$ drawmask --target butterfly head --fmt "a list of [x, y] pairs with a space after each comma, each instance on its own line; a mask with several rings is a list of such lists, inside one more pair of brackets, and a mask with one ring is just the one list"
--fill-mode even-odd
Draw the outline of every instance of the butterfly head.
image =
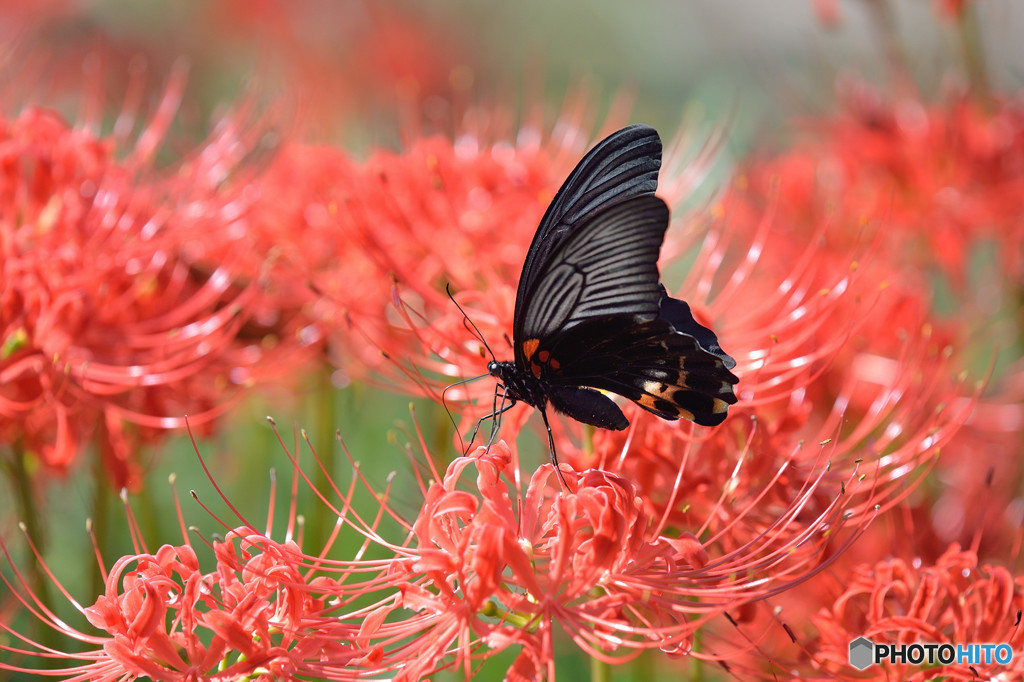
[[505, 397], [516, 402], [523, 402], [536, 407], [543, 405], [546, 399], [545, 389], [539, 380], [532, 375], [519, 369], [514, 361], [492, 361], [487, 366], [490, 375], [497, 379]]
[[502, 384], [508, 387], [516, 385], [519, 381], [519, 376], [521, 374], [516, 367], [514, 362], [507, 361], [501, 362], [493, 360], [488, 363], [487, 367], [489, 374], [498, 380]]

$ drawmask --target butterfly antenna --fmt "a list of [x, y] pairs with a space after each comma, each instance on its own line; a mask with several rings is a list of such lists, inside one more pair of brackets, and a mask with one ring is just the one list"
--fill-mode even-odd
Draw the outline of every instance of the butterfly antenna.
[[446, 292], [448, 296], [453, 303], [464, 316], [464, 326], [479, 339], [484, 347], [490, 355], [492, 360], [496, 362], [496, 358], [481, 332], [469, 317], [465, 311], [457, 302], [454, 297], [450, 287], [450, 283], [446, 283]]
[[[480, 375], [461, 380], [448, 385], [442, 391], [441, 397], [442, 405], [446, 412], [456, 432], [460, 439], [460, 443], [463, 448], [463, 455], [468, 448], [467, 448], [457, 424], [455, 421], [451, 411], [447, 405], [446, 398], [446, 394], [448, 390], [457, 386], [467, 384], [482, 378], [488, 376], [488, 372]], [[470, 444], [473, 443], [471, 439]]]

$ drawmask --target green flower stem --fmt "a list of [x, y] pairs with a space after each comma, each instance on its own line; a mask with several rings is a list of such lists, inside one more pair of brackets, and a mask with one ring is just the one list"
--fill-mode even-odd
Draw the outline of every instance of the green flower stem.
[[[111, 504], [113, 492], [111, 488], [108, 474], [104, 469], [102, 459], [98, 454], [93, 459], [93, 472], [92, 479], [94, 485], [90, 518], [92, 530], [97, 545], [100, 549], [102, 556], [107, 557], [112, 549], [110, 545], [111, 539]], [[101, 595], [104, 591], [102, 568], [97, 561], [89, 561], [88, 594]]]
[[[311, 409], [315, 426], [314, 445], [323, 468], [316, 466], [315, 487], [329, 499], [332, 495], [331, 483], [336, 461], [336, 449], [335, 434], [340, 425], [336, 421], [336, 415], [339, 402], [339, 391], [333, 385], [331, 377], [332, 373], [328, 368], [318, 374], [315, 380], [316, 385], [311, 394], [313, 402]], [[306, 519], [306, 531], [304, 546], [312, 548], [321, 547], [336, 521], [324, 504], [312, 504]], [[345, 391], [346, 396], [351, 387]]]
[[606, 662], [601, 661], [596, 658], [590, 658], [590, 678], [592, 682], [610, 682], [611, 678], [611, 666]]
[[[36, 501], [28, 468], [28, 455], [20, 442], [14, 442], [6, 451], [5, 468], [16, 503], [17, 512], [25, 532], [34, 544], [39, 556], [45, 556], [47, 541], [44, 528], [41, 523], [42, 511]], [[28, 570], [31, 591], [48, 610], [52, 611], [54, 606], [53, 598], [48, 579], [36, 554], [30, 552]], [[60, 644], [57, 632], [41, 623], [38, 638], [48, 646], [56, 647]]]

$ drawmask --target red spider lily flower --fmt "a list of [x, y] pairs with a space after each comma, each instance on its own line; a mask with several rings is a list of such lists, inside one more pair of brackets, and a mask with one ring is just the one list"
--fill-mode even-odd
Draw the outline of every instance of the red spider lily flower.
[[[898, 479], [942, 451], [927, 491], [915, 501], [920, 533], [927, 517], [932, 546], [919, 548], [923, 556], [937, 556], [954, 539], [970, 543], [975, 536], [997, 543], [1016, 492], [1006, 463], [1015, 460], [1021, 417], [1013, 391], [990, 390], [985, 397], [958, 369], [979, 354], [985, 363], [994, 353], [990, 338], [976, 329], [995, 329], [990, 316], [1005, 305], [991, 298], [992, 290], [1014, 280], [1019, 264], [1019, 177], [1009, 170], [1020, 165], [1015, 105], [1003, 101], [992, 113], [963, 98], [941, 106], [907, 102], [895, 107], [880, 104], [861, 89], [847, 113], [808, 125], [820, 133], [774, 157], [751, 161], [741, 166], [737, 190], [723, 199], [723, 234], [756, 235], [758, 220], [768, 225], [765, 238], [751, 245], [758, 259], [748, 275], [750, 290], [774, 292], [748, 313], [741, 296], [710, 300], [710, 319], [725, 347], [740, 361], [739, 414], [750, 408], [764, 434], [772, 436], [771, 447], [751, 459], [763, 462], [790, 450], [795, 442], [838, 437], [841, 460], [879, 461], [882, 477], [891, 481], [890, 494], [874, 491], [870, 504], [894, 504], [908, 493]], [[967, 291], [954, 319], [936, 311], [932, 281], [920, 271], [945, 270], [959, 280], [970, 254], [986, 243], [998, 244], [1002, 268], [976, 292]], [[641, 459], [629, 477], [676, 475], [665, 443], [651, 462], [665, 462], [662, 474]], [[771, 354], [752, 371], [743, 367], [744, 340]], [[805, 339], [805, 349], [788, 357], [778, 346], [788, 339]], [[803, 320], [818, 289], [834, 297], [830, 307], [819, 305]], [[736, 310], [757, 322], [741, 333], [730, 324]], [[788, 237], [802, 241], [808, 258], [783, 250]], [[696, 464], [708, 461], [685, 435], [680, 438]], [[936, 204], [942, 194], [956, 195], [956, 212]], [[607, 452], [616, 457], [626, 450], [613, 437]], [[870, 247], [859, 246], [865, 232], [876, 234]], [[1001, 330], [1002, 343], [1016, 344], [1016, 336]], [[942, 233], [956, 237], [949, 249], [941, 245]], [[766, 388], [777, 382], [781, 391], [764, 393], [754, 382]], [[980, 494], [992, 503], [991, 508], [973, 503]], [[713, 261], [729, 262], [725, 248]], [[826, 350], [827, 331], [836, 343]], [[655, 483], [645, 490], [665, 490]], [[741, 424], [734, 416], [726, 426]]]
[[[245, 328], [260, 287], [258, 275], [240, 284], [230, 278], [231, 263], [206, 271], [192, 258], [183, 227], [207, 213], [228, 224], [243, 205], [224, 192], [210, 189], [222, 181], [233, 159], [226, 151], [239, 137], [228, 124], [197, 156], [181, 166], [182, 177], [164, 177], [153, 168], [153, 158], [169, 125], [182, 87], [180, 74], [173, 79], [159, 110], [121, 161], [114, 155], [121, 137], [99, 138], [85, 130], [69, 127], [53, 112], [32, 108], [0, 126], [0, 269], [0, 432], [4, 440], [36, 454], [49, 466], [64, 470], [90, 437], [97, 440], [116, 486], [137, 486], [131, 443], [182, 425], [183, 415], [191, 413], [195, 424], [208, 422], [224, 411], [237, 388], [252, 384], [269, 357], [289, 358], [289, 351], [303, 349], [300, 339], [283, 338], [276, 348], [261, 338], [245, 338]], [[134, 109], [122, 114], [121, 128], [132, 130]], [[273, 361], [268, 366], [287, 371]]]
[[[516, 454], [501, 441], [488, 449], [481, 448], [471, 457], [457, 458], [436, 482], [424, 487], [425, 502], [415, 521], [403, 521], [410, 539], [395, 546], [387, 580], [401, 595], [390, 603], [383, 601], [365, 635], [381, 644], [380, 667], [398, 672], [403, 679], [418, 679], [450, 667], [470, 675], [484, 659], [516, 643], [523, 648], [510, 673], [526, 679], [553, 675], [553, 630], [557, 624], [589, 655], [605, 662], [622, 662], [649, 648], [716, 659], [693, 649], [694, 634], [717, 616], [794, 585], [819, 569], [831, 535], [844, 527], [842, 495], [800, 534], [788, 534], [807, 499], [816, 493], [810, 484], [802, 501], [781, 512], [778, 523], [738, 551], [719, 546], [717, 536], [703, 542], [690, 533], [661, 534], [652, 527], [632, 482], [600, 470], [566, 474], [570, 491], [563, 492], [550, 464], [537, 469], [522, 494], [516, 494], [519, 471]], [[356, 519], [368, 541], [382, 543], [375, 529]], [[472, 464], [478, 469], [475, 484], [464, 475]]]
[[[227, 226], [215, 215], [194, 224], [198, 256], [204, 264], [228, 263], [233, 279], [241, 281], [261, 272], [262, 287], [251, 306], [252, 316], [248, 326], [251, 333], [270, 333], [276, 338], [302, 338], [311, 351], [329, 350], [332, 362], [346, 373], [360, 375], [382, 363], [381, 351], [362, 340], [363, 329], [377, 329], [385, 318], [395, 280], [387, 262], [381, 262], [381, 245], [368, 240], [357, 217], [363, 202], [387, 205], [392, 201], [387, 194], [376, 193], [379, 173], [371, 163], [362, 167], [339, 150], [324, 146], [285, 144], [275, 154], [261, 174], [245, 187], [243, 194], [249, 198], [246, 214]], [[326, 330], [334, 330], [329, 348], [325, 346]], [[379, 224], [376, 228], [386, 233], [391, 227]], [[395, 249], [404, 248], [396, 237]]]
[[[153, 553], [146, 551], [141, 536], [135, 535], [138, 553], [120, 558], [105, 575], [105, 592], [90, 606], [83, 608], [55, 583], [100, 635], [80, 631], [58, 618], [32, 594], [24, 578], [16, 571], [13, 580], [2, 578], [20, 603], [45, 625], [85, 646], [85, 652], [58, 652], [4, 625], [0, 626], [21, 647], [6, 645], [5, 651], [23, 658], [64, 659], [78, 663], [49, 673], [80, 680], [151, 678], [157, 680], [215, 680], [264, 675], [283, 680], [303, 675], [320, 676], [324, 665], [342, 666], [361, 660], [365, 654], [352, 644], [359, 631], [334, 621], [327, 630], [318, 626], [329, 600], [341, 593], [334, 579], [315, 570], [315, 559], [303, 554], [295, 541], [277, 542], [246, 524], [229, 530], [222, 540], [211, 542], [217, 568], [204, 573], [192, 544], [164, 545]], [[0, 663], [0, 669], [12, 672], [40, 672], [8, 663]], [[294, 506], [289, 523], [289, 536], [295, 529]], [[139, 530], [128, 505], [129, 522]], [[184, 534], [185, 527], [178, 504], [178, 517]], [[6, 546], [0, 545], [10, 562]]]
[[[981, 560], [1003, 560], [1007, 547], [1013, 547], [1018, 540], [1022, 514], [1021, 510], [1019, 461], [1020, 437], [1024, 429], [1024, 374], [1018, 361], [994, 378], [964, 426], [943, 449], [925, 498], [917, 500], [915, 530], [917, 554], [926, 560], [933, 560], [954, 542], [971, 547]], [[928, 535], [935, 538], [930, 544], [923, 541]]]
[[[80, 680], [151, 678], [161, 680], [217, 680], [267, 676], [277, 679], [307, 678], [353, 680], [381, 672], [374, 665], [380, 650], [367, 644], [362, 632], [370, 627], [374, 605], [355, 609], [352, 617], [331, 615], [384, 585], [391, 594], [394, 590], [385, 579], [389, 562], [357, 560], [346, 562], [327, 560], [343, 526], [341, 521], [316, 555], [302, 552], [302, 520], [297, 503], [300, 477], [307, 482], [294, 457], [291, 496], [282, 541], [273, 540], [277, 478], [273, 475], [265, 530], [260, 531], [223, 498], [242, 525], [232, 527], [213, 516], [226, 529], [222, 539], [208, 540], [209, 553], [189, 542], [189, 533], [175, 489], [173, 503], [183, 542], [150, 551], [124, 490], [122, 496], [135, 553], [119, 558], [108, 571], [90, 526], [93, 547], [104, 581], [104, 592], [87, 608], [71, 597], [44, 562], [45, 574], [91, 626], [100, 632], [79, 630], [57, 615], [33, 593], [28, 580], [18, 571], [2, 538], [0, 548], [14, 571], [0, 576], [15, 601], [42, 624], [78, 644], [75, 651], [62, 652], [16, 631], [5, 621], [0, 627], [10, 639], [1, 648], [13, 656], [0, 661], [0, 671], [39, 673], [26, 665], [34, 658], [50, 660], [49, 672]], [[342, 514], [352, 514], [353, 486], [341, 498]], [[201, 567], [201, 554], [211, 554], [215, 565], [206, 572]], [[26, 538], [38, 561], [43, 561], [27, 532]], [[53, 661], [63, 661], [67, 667], [53, 670]], [[201, 466], [210, 474], [196, 448]]]
[[[304, 552], [296, 540], [276, 541], [247, 523], [228, 530], [225, 540], [213, 542], [216, 569], [204, 572], [189, 542], [148, 552], [126, 504], [136, 544], [136, 553], [118, 560], [105, 578], [105, 592], [89, 607], [76, 607], [101, 634], [82, 633], [58, 618], [35, 598], [17, 571], [9, 590], [39, 621], [86, 646], [83, 653], [57, 652], [18, 633], [9, 632], [22, 645], [7, 650], [24, 657], [65, 658], [78, 662], [60, 671], [78, 679], [144, 675], [159, 679], [215, 679], [217, 666], [237, 674], [313, 675], [323, 679], [353, 679], [386, 674], [413, 680], [449, 667], [470, 675], [485, 659], [516, 644], [522, 649], [509, 674], [527, 678], [552, 674], [555, 627], [562, 629], [588, 654], [607, 663], [625, 660], [650, 647], [716, 661], [716, 655], [694, 647], [696, 633], [722, 614], [741, 612], [747, 603], [784, 591], [826, 565], [833, 537], [844, 529], [844, 499], [840, 494], [815, 522], [807, 522], [802, 506], [817, 493], [810, 484], [800, 502], [781, 512], [777, 524], [743, 548], [729, 549], [714, 536], [704, 540], [685, 532], [662, 533], [652, 529], [633, 483], [605, 471], [564, 472], [571, 489], [564, 493], [550, 465], [537, 470], [521, 494], [515, 453], [501, 442], [451, 463], [443, 477], [429, 464], [436, 482], [421, 485], [425, 500], [416, 519], [407, 522], [390, 505], [390, 489], [374, 495], [380, 507], [368, 518], [352, 507], [359, 470], [346, 490], [335, 489], [339, 502], [317, 493], [339, 517], [337, 528], [320, 551]], [[348, 528], [366, 539], [352, 560], [328, 558], [339, 533]], [[382, 536], [381, 519], [396, 520], [405, 539], [394, 543]], [[297, 486], [293, 484], [287, 538], [295, 537]], [[364, 559], [371, 547], [384, 559]], [[787, 531], [796, 522], [804, 529], [800, 535]]]
[[[447, 351], [431, 334], [452, 330], [465, 337], [462, 319], [445, 294], [445, 285], [450, 281], [454, 289], [485, 290], [493, 307], [502, 307], [510, 320], [518, 259], [510, 244], [526, 244], [550, 195], [549, 159], [542, 149], [520, 152], [510, 147], [490, 153], [475, 149], [474, 141], [463, 142], [468, 151], [441, 137], [419, 141], [403, 155], [379, 154], [367, 161], [358, 193], [351, 206], [354, 218], [351, 228], [381, 274], [392, 273], [393, 281], [377, 276], [376, 296], [366, 297], [377, 304], [373, 311], [344, 300], [339, 302], [349, 313], [357, 333], [367, 336], [371, 361], [374, 352], [402, 359], [415, 355], [414, 365], [419, 371], [450, 374], [456, 369], [430, 351]], [[464, 353], [466, 376], [480, 373], [480, 351], [460, 347], [455, 353]], [[425, 333], [417, 316], [450, 310], [455, 312]], [[492, 332], [493, 324], [486, 314], [473, 315], [485, 336]], [[491, 237], [498, 225], [511, 237], [508, 243]], [[391, 301], [400, 295], [398, 314], [389, 311]], [[500, 331], [490, 336], [502, 344]]]
[[975, 554], [954, 544], [932, 566], [896, 559], [858, 566], [846, 578], [843, 592], [832, 605], [821, 610], [813, 620], [821, 635], [807, 646], [809, 671], [842, 679], [862, 679], [882, 676], [888, 679], [903, 679], [912, 675], [925, 679], [999, 679], [1005, 675], [1018, 676], [1024, 671], [1024, 663], [1017, 655], [1008, 666], [982, 661], [971, 664], [932, 665], [923, 670], [918, 667], [886, 663], [860, 674], [848, 665], [849, 643], [861, 635], [877, 643], [908, 644], [915, 642], [960, 645], [976, 643], [1007, 644], [1018, 653], [1024, 641], [1024, 631], [1021, 627], [1021, 613], [1024, 608], [1024, 578], [1014, 575], [1002, 566], [980, 565]]
[[[257, 270], [265, 275], [254, 317], [278, 325], [294, 319], [301, 335], [319, 339], [324, 330], [333, 330], [330, 347], [334, 362], [347, 372], [359, 374], [384, 365], [382, 353], [398, 358], [421, 353], [422, 337], [402, 319], [410, 310], [392, 307], [398, 285], [401, 296], [412, 302], [412, 309], [455, 310], [444, 293], [446, 282], [469, 290], [483, 276], [497, 291], [507, 287], [523, 263], [511, 244], [488, 237], [500, 225], [525, 247], [560, 175], [590, 139], [576, 128], [584, 123], [578, 117], [565, 119], [551, 136], [550, 144], [541, 144], [540, 133], [522, 129], [518, 145], [485, 141], [491, 136], [500, 137], [500, 131], [461, 135], [455, 142], [441, 137], [418, 139], [402, 154], [379, 152], [360, 164], [333, 148], [284, 143], [261, 175], [244, 188], [246, 214], [232, 224], [197, 224], [197, 249], [205, 263], [219, 263], [245, 245], [231, 262], [236, 279]], [[437, 364], [433, 356], [421, 368], [431, 372]]]
[[[249, 308], [250, 314], [245, 334], [257, 338], [268, 336], [280, 344], [298, 344], [301, 355], [289, 358], [290, 367], [299, 367], [323, 351], [324, 327], [338, 327], [344, 320], [332, 319], [318, 305], [317, 287], [329, 291], [339, 288], [352, 292], [372, 283], [365, 268], [359, 267], [363, 260], [345, 231], [343, 202], [353, 183], [355, 168], [349, 159], [336, 149], [284, 143], [256, 176], [239, 190], [244, 209], [235, 220], [225, 222], [218, 213], [208, 213], [193, 223], [187, 235], [193, 256], [207, 268], [220, 267], [230, 272], [233, 281], [244, 282], [259, 278], [260, 287]], [[338, 274], [339, 280], [328, 279], [324, 273]]]
[[913, 98], [890, 100], [864, 83], [852, 82], [840, 88], [840, 114], [808, 121], [809, 136], [761, 165], [749, 163], [744, 175], [763, 195], [770, 192], [780, 177], [789, 185], [781, 200], [794, 200], [806, 212], [802, 225], [813, 228], [815, 215], [832, 214], [871, 221], [882, 220], [886, 226], [886, 252], [892, 261], [926, 271], [940, 268], [961, 291], [965, 285], [965, 269], [974, 247], [988, 240], [1000, 243], [1001, 270], [1017, 283], [1024, 274], [1024, 264], [1019, 255], [1024, 241], [1021, 168], [1024, 164], [1024, 111], [1015, 99], [999, 98], [983, 103], [957, 93], [942, 101], [931, 103]]
[[[849, 524], [863, 528], [864, 514], [880, 515], [848, 554], [835, 564], [875, 559], [895, 549], [891, 519], [910, 515], [931, 527], [945, 507], [930, 497], [932, 485], [925, 474], [943, 475], [948, 450], [955, 450], [977, 404], [981, 389], [958, 374], [959, 348], [967, 337], [964, 322], [939, 321], [933, 313], [930, 287], [888, 245], [887, 222], [866, 225], [861, 214], [844, 214], [825, 207], [822, 193], [785, 174], [792, 157], [785, 157], [769, 184], [771, 163], [762, 160], [757, 184], [741, 173], [735, 190], [722, 200], [721, 227], [715, 228], [690, 273], [699, 282], [684, 289], [711, 292], [706, 305], [697, 304], [737, 363], [739, 401], [724, 424], [713, 430], [666, 422], [636, 410], [634, 424], [625, 433], [596, 432], [582, 451], [565, 444], [558, 451], [578, 467], [599, 466], [634, 481], [648, 504], [648, 514], [666, 527], [685, 529], [698, 535], [716, 531], [726, 547], [740, 547], [774, 521], [778, 509], [791, 504], [809, 476], [819, 475], [809, 443], [829, 441], [829, 471], [822, 473], [818, 492], [842, 487], [838, 480], [856, 466], [871, 484], [847, 490]], [[778, 673], [778, 666], [764, 673], [764, 662], [778, 660], [778, 652], [805, 641], [800, 614], [818, 608], [830, 577], [824, 575], [772, 600], [780, 610], [777, 614], [769, 604], [744, 611], [743, 621], [709, 629], [722, 644], [739, 652], [729, 667], [758, 675]], [[813, 516], [818, 500], [810, 497], [802, 507]], [[727, 287], [717, 283], [731, 274]], [[966, 486], [977, 495], [981, 486]], [[800, 531], [799, 519], [789, 529]]]
[[[810, 444], [830, 443], [830, 453], [824, 489], [836, 489], [854, 467], [874, 483], [860, 489], [861, 499], [850, 501], [850, 512], [874, 514], [877, 507], [889, 508], [899, 503], [933, 465], [941, 447], [950, 444], [971, 413], [976, 397], [952, 379], [948, 356], [936, 351], [931, 338], [909, 336], [899, 355], [891, 357], [862, 348], [859, 353], [847, 353], [845, 346], [833, 345], [829, 354], [805, 356], [811, 359], [797, 374], [784, 354], [767, 358], [763, 371], [740, 383], [741, 402], [724, 426], [712, 431], [681, 423], [669, 423], [635, 409], [633, 425], [625, 432], [596, 431], [585, 451], [566, 443], [559, 447], [564, 459], [578, 466], [599, 466], [634, 480], [645, 499], [650, 516], [672, 526], [691, 530], [729, 527], [738, 545], [773, 522], [777, 505], [787, 506], [822, 464]], [[795, 381], [791, 394], [775, 393], [772, 379], [788, 374]], [[743, 511], [743, 522], [736, 526], [733, 511]], [[720, 338], [729, 338], [727, 322]], [[768, 489], [772, 504], [761, 498]]]

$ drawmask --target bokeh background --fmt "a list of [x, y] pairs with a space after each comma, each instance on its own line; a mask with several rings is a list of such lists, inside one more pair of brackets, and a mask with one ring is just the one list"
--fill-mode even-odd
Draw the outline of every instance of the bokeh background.
[[[940, 102], [952, 88], [1016, 95], [1024, 78], [1024, 5], [1010, 0], [795, 1], [595, 2], [327, 1], [222, 0], [207, 3], [49, 2], [0, 6], [0, 113], [10, 122], [29, 106], [50, 107], [66, 120], [102, 135], [114, 135], [125, 98], [136, 98], [137, 121], [154, 120], [171, 89], [179, 100], [148, 172], [175, 174], [182, 158], [195, 160], [226, 120], [235, 121], [249, 149], [229, 165], [235, 177], [262, 172], [285, 140], [334, 146], [357, 162], [382, 149], [400, 151], [428, 133], [455, 134], [483, 108], [504, 113], [495, 130], [515, 131], [519, 122], [582, 106], [595, 131], [608, 112], [628, 111], [625, 120], [653, 124], [668, 139], [683, 129], [691, 139], [718, 139], [706, 178], [686, 205], [700, 211], [724, 191], [738, 163], [750, 155], [781, 150], [844, 106], [837, 94], [862, 81], [895, 96]], [[395, 471], [391, 505], [412, 518], [420, 499], [406, 451], [418, 425], [442, 461], [454, 455], [450, 418], [433, 400], [389, 391], [386, 379], [352, 375], [343, 367], [310, 369], [299, 364], [247, 390], [227, 389], [232, 397], [217, 419], [197, 429], [195, 448], [179, 424], [159, 439], [140, 439], [128, 494], [142, 535], [153, 546], [180, 538], [169, 477], [173, 474], [188, 523], [207, 538], [223, 529], [183, 491], [192, 490], [223, 519], [231, 516], [196, 456], [196, 447], [226, 497], [247, 517], [261, 520], [267, 513], [272, 468], [283, 478], [290, 466], [265, 415], [273, 417], [289, 445], [303, 428], [340, 480], [347, 482], [351, 468], [335, 442], [336, 429], [368, 480], [379, 486]], [[12, 553], [3, 573], [34, 564], [17, 524], [31, 515], [48, 563], [70, 593], [89, 603], [99, 579], [85, 520], [90, 519], [107, 560], [133, 551], [117, 488], [97, 447], [85, 437], [68, 465], [49, 468], [35, 451], [4, 442], [5, 479], [0, 486], [0, 530]], [[992, 370], [995, 384], [1015, 367], [1022, 347], [1013, 322], [1022, 299], [1009, 292], [995, 308], [995, 318], [961, 365], [979, 380]], [[567, 638], [555, 653], [558, 674], [572, 680], [589, 673], [589, 663]], [[625, 680], [665, 671], [656, 652], [610, 673]], [[988, 268], [1000, 245], [989, 241], [970, 260], [969, 279]], [[29, 632], [34, 622], [10, 600], [0, 597], [0, 615]], [[933, 279], [936, 308], [957, 315], [946, 282]], [[500, 679], [514, 658], [514, 651], [487, 663], [486, 674]], [[310, 513], [306, 533], [325, 537], [331, 520]], [[528, 456], [543, 463], [544, 449], [535, 445]], [[373, 499], [360, 492], [355, 506], [373, 506]], [[301, 489], [298, 506], [313, 504], [309, 492]], [[285, 199], [293, 189], [285, 177], [278, 190]], [[288, 515], [280, 490], [275, 514]], [[703, 674], [729, 676], [710, 665]], [[57, 611], [76, 617], [65, 603]]]

